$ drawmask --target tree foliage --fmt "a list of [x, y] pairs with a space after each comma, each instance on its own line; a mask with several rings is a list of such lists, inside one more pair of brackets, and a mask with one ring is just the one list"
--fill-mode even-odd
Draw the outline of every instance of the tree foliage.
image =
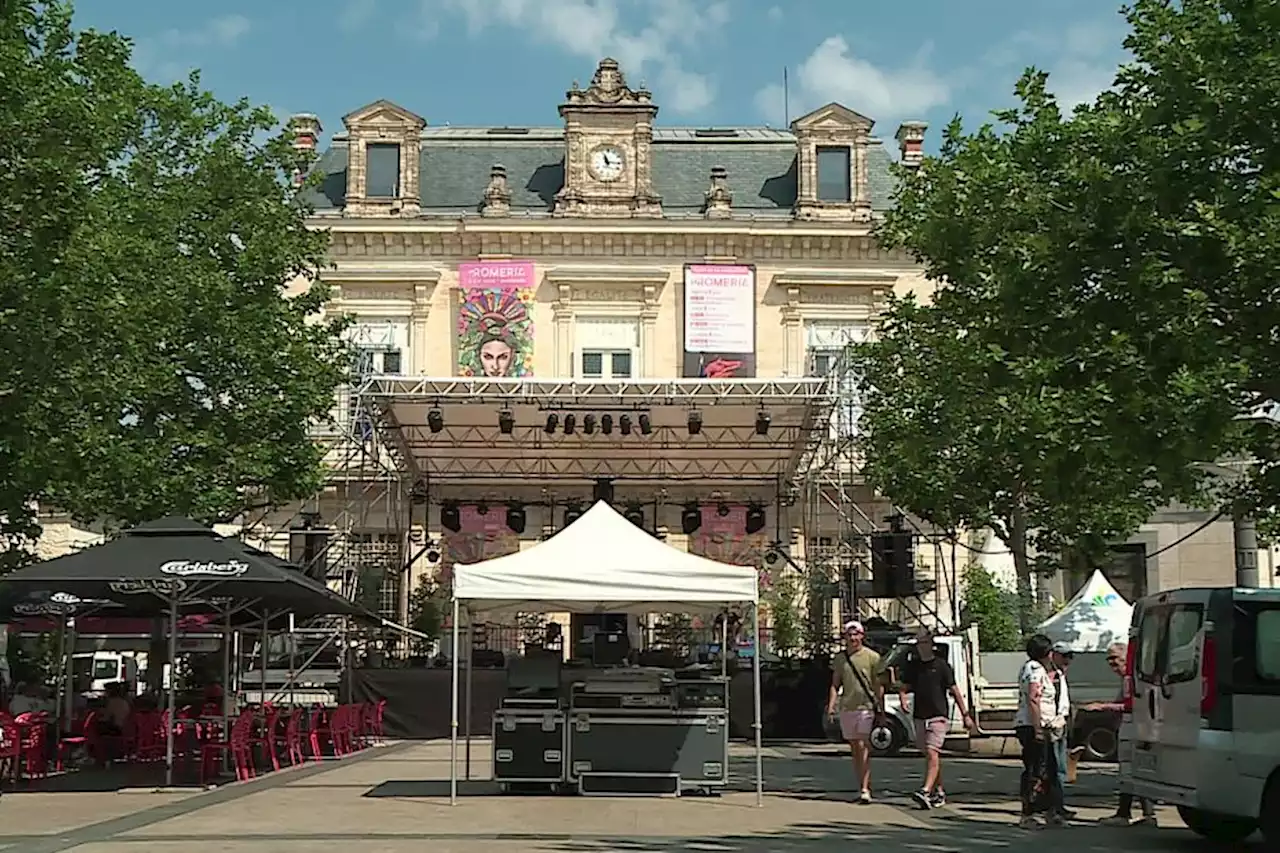
[[166, 88], [145, 83], [129, 66], [130, 44], [120, 35], [73, 31], [69, 4], [16, 0], [0, 13], [0, 255], [0, 450], [0, 531], [14, 556], [36, 531], [34, 506], [55, 505], [81, 518], [130, 523], [174, 512], [209, 521], [228, 520], [251, 504], [284, 502], [313, 493], [320, 481], [321, 450], [308, 435], [314, 420], [327, 417], [349, 361], [335, 319], [317, 319], [328, 294], [319, 282], [285, 293], [294, 280], [314, 280], [323, 263], [328, 236], [306, 227], [307, 210], [289, 176], [307, 163], [284, 134], [264, 140], [275, 121], [266, 109], [220, 102], [200, 88], [198, 77]]
[[[996, 114], [997, 122], [966, 134], [957, 119], [945, 131], [941, 152], [916, 171], [906, 171], [880, 233], [886, 246], [903, 250], [923, 265], [930, 278], [943, 283], [926, 306], [909, 297], [892, 303], [875, 340], [860, 348], [864, 405], [860, 426], [868, 480], [896, 503], [946, 530], [989, 528], [1009, 549], [1017, 569], [1021, 628], [1032, 626], [1034, 554], [1044, 569], [1054, 568], [1064, 549], [1098, 551], [1106, 541], [1126, 536], [1169, 500], [1195, 501], [1201, 494], [1202, 474], [1188, 463], [1224, 441], [1233, 428], [1232, 412], [1219, 409], [1215, 389], [1233, 377], [1233, 366], [1213, 359], [1189, 358], [1175, 346], [1199, 346], [1187, 336], [1168, 334], [1203, 322], [1204, 300], [1187, 293], [1147, 310], [1154, 324], [1115, 332], [1105, 315], [1080, 310], [1076, 294], [1093, 292], [1095, 271], [1081, 256], [1076, 242], [1103, 226], [1081, 218], [1080, 192], [1094, 171], [1080, 152], [1081, 134], [1074, 120], [1064, 119], [1041, 73], [1029, 71], [1016, 86], [1020, 107]], [[1134, 247], [1116, 246], [1110, 252], [1116, 263], [1143, 263]]]
[[964, 600], [962, 619], [965, 624], [976, 624], [978, 631], [978, 643], [980, 651], [1001, 652], [1017, 651], [1021, 645], [1022, 633], [1019, 623], [1016, 593], [1005, 589], [996, 584], [990, 572], [975, 560], [964, 567], [961, 578]]

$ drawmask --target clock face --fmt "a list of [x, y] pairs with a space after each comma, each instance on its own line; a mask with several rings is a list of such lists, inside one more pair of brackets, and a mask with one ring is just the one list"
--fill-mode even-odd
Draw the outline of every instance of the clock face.
[[616, 147], [610, 146], [603, 146], [594, 150], [591, 154], [589, 164], [591, 171], [596, 178], [602, 181], [612, 182], [617, 180], [622, 176], [624, 167], [624, 157], [622, 151]]

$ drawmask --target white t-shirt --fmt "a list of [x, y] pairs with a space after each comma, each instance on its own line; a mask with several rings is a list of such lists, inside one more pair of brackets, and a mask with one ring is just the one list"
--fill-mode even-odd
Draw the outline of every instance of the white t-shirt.
[[1032, 725], [1030, 708], [1032, 684], [1041, 684], [1039, 707], [1040, 720], [1047, 723], [1056, 717], [1056, 691], [1050, 675], [1042, 664], [1028, 659], [1019, 672], [1019, 697], [1017, 710], [1014, 720], [1015, 727]]

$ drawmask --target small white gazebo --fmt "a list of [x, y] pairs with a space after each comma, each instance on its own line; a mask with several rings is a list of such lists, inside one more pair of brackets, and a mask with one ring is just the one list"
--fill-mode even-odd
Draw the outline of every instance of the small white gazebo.
[[1124, 599], [1109, 582], [1100, 570], [1095, 570], [1083, 587], [1060, 611], [1039, 626], [1039, 631], [1053, 640], [1066, 642], [1077, 652], [1105, 651], [1112, 643], [1127, 641], [1133, 609], [1133, 605]]
[[459, 720], [459, 630], [461, 610], [469, 614], [528, 611], [537, 608], [570, 612], [644, 613], [660, 610], [707, 614], [722, 612], [729, 605], [751, 604], [757, 645], [753, 658], [757, 804], [763, 800], [758, 592], [758, 573], [755, 567], [724, 564], [671, 547], [632, 524], [602, 500], [555, 536], [529, 549], [479, 563], [453, 567], [453, 665], [451, 741], [451, 802], [457, 803], [457, 751]]

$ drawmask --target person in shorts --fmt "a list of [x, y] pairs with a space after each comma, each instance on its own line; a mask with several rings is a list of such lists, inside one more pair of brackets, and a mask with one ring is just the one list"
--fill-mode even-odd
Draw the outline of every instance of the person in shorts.
[[915, 728], [916, 744], [925, 757], [925, 772], [922, 786], [911, 797], [921, 809], [930, 809], [946, 804], [940, 757], [950, 725], [949, 698], [954, 700], [966, 727], [973, 731], [974, 724], [966, 709], [963, 697], [956, 682], [953, 669], [947, 661], [938, 655], [933, 636], [923, 632], [916, 639], [915, 654], [902, 669], [899, 681], [899, 702], [904, 710], [910, 707]]
[[855, 778], [859, 784], [858, 803], [871, 803], [870, 734], [878, 718], [883, 718], [883, 672], [880, 655], [864, 645], [865, 631], [861, 623], [853, 619], [844, 625], [845, 649], [833, 658], [831, 682], [827, 707], [827, 716], [835, 716], [838, 710], [842, 737], [849, 744], [853, 761]]

